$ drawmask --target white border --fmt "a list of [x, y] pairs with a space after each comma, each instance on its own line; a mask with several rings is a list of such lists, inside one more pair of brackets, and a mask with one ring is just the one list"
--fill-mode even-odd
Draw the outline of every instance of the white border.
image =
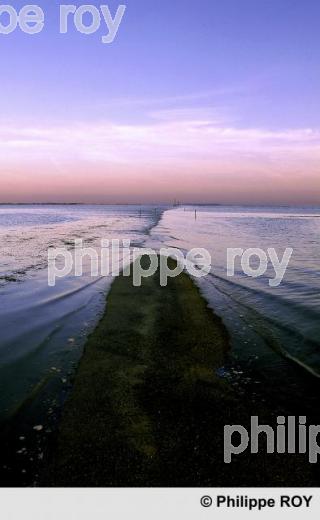
[[[0, 493], [0, 520], [108, 520], [128, 519], [151, 520], [196, 520], [203, 518], [213, 519], [238, 518], [269, 518], [273, 515], [281, 515], [281, 519], [298, 518], [319, 518], [320, 508], [320, 488], [222, 488], [198, 489], [193, 488], [155, 489], [151, 488], [129, 489], [77, 489], [61, 489], [57, 488], [25, 489], [1, 488]], [[201, 507], [200, 500], [203, 495], [210, 495], [215, 503], [216, 495], [229, 495], [233, 497], [240, 495], [247, 495], [251, 497], [259, 497], [274, 498], [278, 505], [273, 508], [267, 508], [261, 511], [236, 508], [234, 509], [222, 508], [218, 509], [214, 506], [207, 508]], [[290, 508], [281, 508], [279, 504], [281, 495], [297, 496], [313, 496], [310, 507]]]

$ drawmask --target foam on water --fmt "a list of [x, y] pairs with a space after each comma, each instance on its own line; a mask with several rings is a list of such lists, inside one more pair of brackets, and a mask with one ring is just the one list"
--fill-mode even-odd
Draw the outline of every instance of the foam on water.
[[0, 284], [20, 279], [35, 272], [47, 265], [47, 255], [49, 247], [73, 249], [75, 238], [83, 239], [84, 244], [93, 247], [98, 247], [102, 238], [107, 239], [119, 238], [124, 239], [130, 239], [133, 243], [142, 244], [148, 231], [158, 220], [160, 213], [156, 212], [156, 208], [149, 206], [103, 206], [55, 205], [25, 206], [0, 206]]

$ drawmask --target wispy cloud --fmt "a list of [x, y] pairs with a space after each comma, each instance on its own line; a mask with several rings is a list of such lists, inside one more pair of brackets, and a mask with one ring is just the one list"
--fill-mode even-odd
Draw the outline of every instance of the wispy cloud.
[[60, 126], [16, 128], [12, 126], [0, 127], [0, 143], [1, 163], [43, 159], [52, 155], [68, 163], [73, 160], [100, 161], [130, 164], [140, 162], [172, 161], [176, 164], [180, 162], [182, 167], [189, 160], [197, 161], [203, 159], [210, 160], [214, 163], [218, 158], [227, 157], [230, 162], [235, 161], [238, 165], [242, 157], [254, 157], [259, 160], [287, 161], [289, 165], [293, 162], [319, 160], [320, 152], [320, 130], [307, 128], [276, 131], [260, 128], [238, 128], [224, 123], [209, 110], [176, 109], [153, 113], [154, 120], [152, 124], [130, 125], [109, 122], [90, 124], [73, 124]]
[[1, 200], [54, 200], [111, 201], [172, 200], [173, 195], [185, 201], [256, 202], [316, 202], [320, 196], [320, 130], [316, 128], [290, 128], [277, 131], [265, 128], [241, 128], [220, 117], [212, 109], [179, 109], [154, 111], [147, 124], [121, 124], [110, 121], [95, 123], [71, 123], [67, 125], [33, 126], [0, 125], [0, 188]]

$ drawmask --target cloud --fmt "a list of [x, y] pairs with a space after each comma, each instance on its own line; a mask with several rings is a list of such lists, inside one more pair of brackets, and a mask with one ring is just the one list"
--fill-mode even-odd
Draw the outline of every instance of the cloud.
[[122, 202], [158, 201], [171, 200], [175, 197], [187, 201], [300, 203], [314, 203], [320, 198], [320, 130], [307, 128], [275, 130], [262, 128], [241, 128], [215, 117], [214, 111], [193, 109], [155, 112], [152, 122], [141, 124], [121, 124], [110, 121], [95, 123], [73, 123], [61, 125], [26, 126], [0, 125], [0, 186], [1, 200], [68, 200]]
[[186, 161], [199, 161], [203, 160], [215, 162], [220, 158], [228, 158], [229, 162], [235, 161], [237, 165], [243, 158], [283, 163], [285, 161], [290, 164], [295, 161], [319, 161], [320, 149], [320, 130], [307, 128], [276, 130], [253, 128], [238, 128], [224, 124], [209, 110], [201, 109], [189, 110], [178, 110], [154, 112], [154, 121], [149, 124], [132, 125], [109, 122], [64, 125], [31, 127], [0, 126], [0, 145], [1, 163], [42, 160], [53, 156], [68, 163], [78, 160], [128, 164], [160, 161], [184, 165]]

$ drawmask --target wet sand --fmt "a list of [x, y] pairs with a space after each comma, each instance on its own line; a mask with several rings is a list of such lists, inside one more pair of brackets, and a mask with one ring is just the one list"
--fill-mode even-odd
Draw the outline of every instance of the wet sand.
[[[131, 278], [120, 275], [115, 281], [108, 296], [106, 311], [95, 331], [88, 339], [83, 356], [77, 371], [72, 392], [66, 404], [47, 468], [41, 479], [41, 485], [58, 486], [309, 486], [320, 484], [316, 465], [310, 465], [305, 455], [266, 454], [264, 447], [254, 456], [247, 452], [234, 458], [230, 465], [223, 462], [223, 431], [226, 424], [240, 424], [249, 429], [251, 415], [259, 415], [259, 423], [275, 426], [277, 415], [297, 415], [300, 411], [294, 403], [277, 402], [276, 394], [263, 389], [259, 395], [230, 382], [224, 375], [228, 360], [229, 341], [227, 332], [221, 320], [213, 314], [189, 277], [185, 274], [169, 280], [168, 287], [160, 287], [158, 273], [144, 281], [141, 288], [134, 287]], [[275, 382], [269, 381], [269, 386], [273, 388]]]

